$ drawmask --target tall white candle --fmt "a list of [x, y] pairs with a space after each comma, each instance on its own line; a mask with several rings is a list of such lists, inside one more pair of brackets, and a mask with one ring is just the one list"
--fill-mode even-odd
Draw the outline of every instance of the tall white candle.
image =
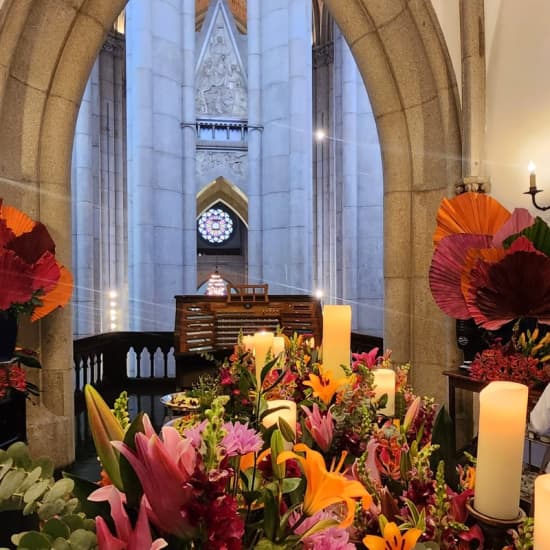
[[[268, 429], [272, 426], [278, 424], [280, 418], [284, 419], [289, 425], [296, 436], [296, 425], [297, 421], [296, 404], [294, 401], [288, 400], [269, 400], [267, 403], [267, 410], [283, 407], [278, 410], [264, 416], [262, 423], [265, 428]], [[288, 450], [292, 449], [294, 443], [284, 440], [284, 448]]]
[[485, 515], [498, 519], [509, 520], [518, 517], [525, 431], [528, 393], [527, 386], [513, 382], [499, 381], [492, 382], [480, 392], [480, 410], [474, 508]]
[[260, 388], [260, 382], [261, 372], [265, 365], [267, 355], [271, 350], [275, 333], [271, 332], [262, 331], [254, 334], [254, 338], [253, 345], [254, 343], [255, 366], [256, 371], [257, 387]]
[[546, 550], [550, 548], [550, 523], [548, 520], [550, 517], [550, 474], [538, 475], [535, 480], [534, 503], [534, 550]]
[[325, 305], [323, 309], [323, 330], [322, 353], [322, 360], [324, 367], [338, 377], [344, 376], [344, 372], [340, 365], [346, 365], [348, 368], [350, 364], [351, 346], [351, 306], [347, 305]]
[[254, 346], [254, 336], [252, 335], [244, 335], [242, 338], [242, 344], [244, 347], [246, 351], [252, 351]]
[[374, 376], [374, 385], [375, 399], [378, 399], [385, 394], [387, 395], [387, 401], [385, 407], [379, 409], [378, 413], [388, 416], [393, 416], [395, 413], [395, 372], [391, 369], [385, 369], [381, 368], [373, 370]]

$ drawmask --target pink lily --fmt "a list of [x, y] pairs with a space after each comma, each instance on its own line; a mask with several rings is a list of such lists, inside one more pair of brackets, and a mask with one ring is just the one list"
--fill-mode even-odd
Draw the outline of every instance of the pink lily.
[[368, 352], [358, 353], [352, 353], [352, 359], [354, 364], [359, 363], [364, 365], [370, 369], [372, 369], [376, 366], [377, 362], [377, 357], [379, 349], [377, 346]]
[[306, 406], [302, 405], [302, 409], [306, 415], [305, 426], [313, 438], [316, 444], [320, 447], [322, 451], [327, 452], [331, 445], [333, 439], [334, 427], [334, 423], [332, 415], [330, 411], [327, 411], [326, 415], [322, 415], [317, 404], [313, 404], [313, 411], [310, 411]]
[[111, 485], [101, 488], [90, 494], [88, 498], [92, 501], [102, 501], [106, 500], [110, 503], [111, 515], [115, 523], [116, 537], [112, 534], [104, 519], [100, 516], [96, 516], [96, 531], [99, 550], [157, 550], [168, 546], [167, 542], [160, 537], [153, 542], [143, 498], [135, 528], [133, 529], [124, 507], [126, 499], [124, 494]]
[[191, 441], [181, 437], [177, 430], [171, 427], [163, 427], [160, 439], [152, 428], [148, 416], [144, 415], [144, 422], [145, 433], [137, 433], [135, 438], [136, 452], [120, 441], [113, 441], [112, 445], [127, 458], [137, 475], [143, 488], [147, 510], [150, 520], [163, 531], [184, 538], [190, 538], [196, 533], [187, 509], [193, 498], [193, 490], [189, 482], [197, 464], [197, 452]]

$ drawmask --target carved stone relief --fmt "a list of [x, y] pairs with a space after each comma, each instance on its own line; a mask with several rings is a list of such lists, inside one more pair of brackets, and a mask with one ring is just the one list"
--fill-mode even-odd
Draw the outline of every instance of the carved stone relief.
[[228, 172], [235, 177], [244, 178], [247, 176], [248, 164], [247, 153], [230, 151], [212, 151], [198, 150], [196, 156], [196, 168], [198, 176], [203, 176], [213, 171], [217, 171], [221, 174]]
[[246, 81], [241, 71], [241, 67], [231, 41], [222, 12], [218, 11], [215, 22], [208, 40], [206, 51], [197, 75], [197, 83], [195, 103], [197, 115], [213, 115], [218, 116], [223, 115], [247, 117], [247, 96]]

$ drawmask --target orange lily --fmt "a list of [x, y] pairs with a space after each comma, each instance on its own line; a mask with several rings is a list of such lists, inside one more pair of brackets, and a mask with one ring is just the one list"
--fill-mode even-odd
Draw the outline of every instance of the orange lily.
[[320, 453], [311, 449], [306, 444], [296, 444], [294, 450], [300, 452], [305, 452], [305, 457], [289, 450], [278, 454], [277, 464], [292, 458], [299, 461], [306, 478], [307, 484], [304, 500], [303, 511], [307, 516], [311, 516], [331, 505], [342, 502], [347, 505], [347, 515], [338, 527], [347, 528], [353, 521], [355, 506], [354, 499], [361, 498], [364, 509], [372, 504], [372, 498], [365, 488], [359, 481], [346, 478], [340, 471], [347, 453], [343, 453], [339, 464], [327, 471], [324, 458]]
[[366, 546], [368, 550], [410, 550], [415, 546], [418, 539], [423, 532], [419, 529], [413, 528], [409, 529], [402, 535], [395, 522], [388, 522], [385, 526], [383, 532], [383, 537], [368, 535], [364, 537], [362, 542]]
[[319, 370], [319, 376], [311, 373], [309, 375], [309, 380], [304, 382], [304, 385], [310, 386], [313, 390], [313, 395], [319, 398], [328, 406], [332, 400], [335, 393], [341, 388], [347, 385], [349, 381], [347, 377], [336, 378], [332, 371], [324, 368], [321, 364]]

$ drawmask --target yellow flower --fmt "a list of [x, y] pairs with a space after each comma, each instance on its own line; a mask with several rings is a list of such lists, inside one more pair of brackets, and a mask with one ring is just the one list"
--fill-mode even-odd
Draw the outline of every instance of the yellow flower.
[[404, 535], [401, 534], [395, 522], [388, 522], [384, 528], [383, 537], [368, 535], [364, 537], [362, 542], [366, 546], [368, 550], [410, 550], [415, 546], [418, 539], [422, 533], [421, 529], [412, 528], [406, 531]]
[[318, 452], [311, 449], [306, 444], [298, 444], [293, 447], [297, 452], [305, 452], [305, 457], [290, 451], [281, 452], [277, 459], [277, 464], [292, 458], [299, 460], [306, 479], [307, 485], [304, 498], [303, 511], [309, 517], [333, 504], [344, 502], [347, 507], [347, 515], [339, 525], [342, 529], [348, 527], [353, 521], [355, 509], [354, 499], [361, 498], [364, 509], [368, 508], [373, 500], [365, 488], [359, 481], [347, 479], [340, 471], [346, 456], [345, 452], [337, 466], [327, 470], [323, 456]]
[[309, 380], [304, 382], [304, 385], [310, 386], [313, 390], [313, 396], [320, 398], [328, 407], [335, 393], [341, 388], [347, 385], [349, 381], [347, 377], [334, 378], [333, 372], [324, 368], [321, 364], [319, 368], [320, 376], [310, 373], [309, 376]]

